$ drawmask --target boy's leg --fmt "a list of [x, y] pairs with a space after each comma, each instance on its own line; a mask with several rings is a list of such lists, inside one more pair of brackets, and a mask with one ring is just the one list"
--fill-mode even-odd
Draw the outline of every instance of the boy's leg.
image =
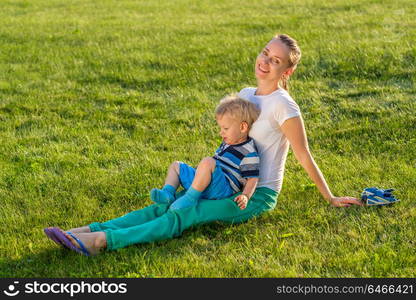
[[227, 198], [236, 193], [232, 188], [230, 183], [220, 165], [217, 160], [216, 166], [213, 173], [212, 172], [211, 181], [209, 185], [203, 192], [201, 196], [202, 199], [210, 199], [214, 200]]
[[197, 168], [196, 171], [195, 177], [192, 183], [192, 188], [201, 192], [205, 190], [207, 188], [211, 181], [211, 177], [216, 165], [216, 160], [211, 157], [204, 157], [206, 158], [202, 159]]
[[178, 198], [171, 206], [171, 209], [180, 209], [189, 207], [197, 205], [197, 204], [202, 192], [208, 187], [211, 182], [212, 174], [214, 172], [216, 165], [216, 161], [211, 157], [207, 157], [202, 159], [197, 168], [191, 186], [182, 197]]
[[177, 189], [180, 183], [179, 180], [179, 166], [180, 162], [179, 161], [175, 161], [169, 167], [167, 176], [165, 180], [165, 185], [170, 185]]
[[165, 181], [164, 187], [161, 189], [152, 189], [150, 193], [150, 197], [153, 202], [161, 204], [168, 204], [172, 203], [175, 199], [175, 192], [179, 185], [179, 162], [175, 161], [170, 165]]

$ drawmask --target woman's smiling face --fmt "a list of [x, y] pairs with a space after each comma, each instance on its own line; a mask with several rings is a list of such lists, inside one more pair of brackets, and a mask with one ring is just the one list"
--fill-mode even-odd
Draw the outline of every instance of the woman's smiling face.
[[262, 49], [256, 60], [255, 67], [255, 75], [258, 80], [276, 81], [277, 82], [281, 79], [283, 74], [289, 69], [289, 50], [287, 46], [278, 39], [274, 38]]

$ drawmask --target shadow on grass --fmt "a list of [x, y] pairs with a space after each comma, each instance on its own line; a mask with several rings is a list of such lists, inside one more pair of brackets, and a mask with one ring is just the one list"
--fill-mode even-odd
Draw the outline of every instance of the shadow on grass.
[[[257, 236], [259, 228], [264, 228], [268, 233], [276, 231], [276, 237], [294, 230], [284, 225], [294, 221], [287, 212], [291, 210], [287, 207], [286, 212], [281, 210], [270, 212], [244, 223], [234, 224], [228, 224], [217, 222], [195, 226], [185, 230], [181, 236], [175, 238], [149, 243], [132, 245], [115, 251], [106, 251], [99, 255], [92, 257], [86, 257], [57, 245], [42, 234], [33, 239], [37, 245], [30, 245], [25, 249], [26, 253], [17, 259], [6, 260], [4, 257], [0, 261], [0, 277], [18, 277], [59, 278], [67, 277], [80, 278], [95, 277], [99, 278], [118, 277], [158, 277], [181, 276], [195, 263], [195, 257], [203, 257], [215, 260], [220, 258], [216, 255], [222, 255], [223, 249], [237, 248], [248, 243], [255, 245], [260, 242]], [[360, 220], [379, 215], [384, 216], [388, 211], [381, 209], [369, 210], [360, 208], [346, 209], [339, 209], [330, 207], [322, 207], [321, 215], [325, 215], [324, 219], [316, 219], [316, 215], [312, 212], [304, 217], [311, 220], [315, 227], [326, 232], [328, 221], [334, 228], [338, 228], [343, 236], [343, 223], [360, 224]], [[333, 209], [337, 209], [335, 214], [330, 213]], [[301, 206], [310, 206], [303, 202]], [[197, 259], [198, 263], [205, 261]]]
[[[43, 235], [38, 238], [36, 242], [42, 245], [32, 245], [25, 249], [26, 253], [17, 259], [9, 259], [3, 258], [0, 262], [0, 277], [17, 277], [28, 278], [32, 277], [43, 278], [51, 278], [74, 277], [78, 278], [95, 277], [117, 277], [121, 276], [146, 277], [162, 277], [167, 275], [161, 274], [154, 274], [155, 270], [159, 270], [165, 263], [174, 265], [188, 257], [191, 252], [207, 251], [206, 244], [203, 250], [194, 240], [201, 239], [208, 240], [210, 245], [215, 240], [215, 247], [220, 247], [231, 240], [230, 236], [223, 232], [232, 225], [220, 223], [210, 223], [187, 229], [180, 237], [149, 243], [133, 245], [113, 251], [104, 251], [99, 255], [87, 257], [58, 245]], [[214, 245], [208, 246], [209, 249]]]

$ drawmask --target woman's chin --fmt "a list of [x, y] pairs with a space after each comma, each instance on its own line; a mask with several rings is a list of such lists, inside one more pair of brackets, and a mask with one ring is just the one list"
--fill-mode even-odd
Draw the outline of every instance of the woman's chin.
[[267, 80], [267, 76], [265, 76], [259, 75], [259, 77], [256, 73], [256, 78], [259, 82], [260, 79], [262, 81]]
[[258, 79], [267, 79], [269, 73], [265, 73], [259, 70], [256, 70], [255, 73], [255, 77]]

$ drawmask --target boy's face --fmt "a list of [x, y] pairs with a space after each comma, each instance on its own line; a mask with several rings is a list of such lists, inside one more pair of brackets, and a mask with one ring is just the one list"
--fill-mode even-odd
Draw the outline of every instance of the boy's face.
[[227, 113], [223, 115], [215, 117], [220, 128], [220, 134], [224, 142], [230, 145], [238, 144], [243, 142], [247, 140], [248, 132], [248, 126], [246, 122], [242, 122], [234, 118]]

